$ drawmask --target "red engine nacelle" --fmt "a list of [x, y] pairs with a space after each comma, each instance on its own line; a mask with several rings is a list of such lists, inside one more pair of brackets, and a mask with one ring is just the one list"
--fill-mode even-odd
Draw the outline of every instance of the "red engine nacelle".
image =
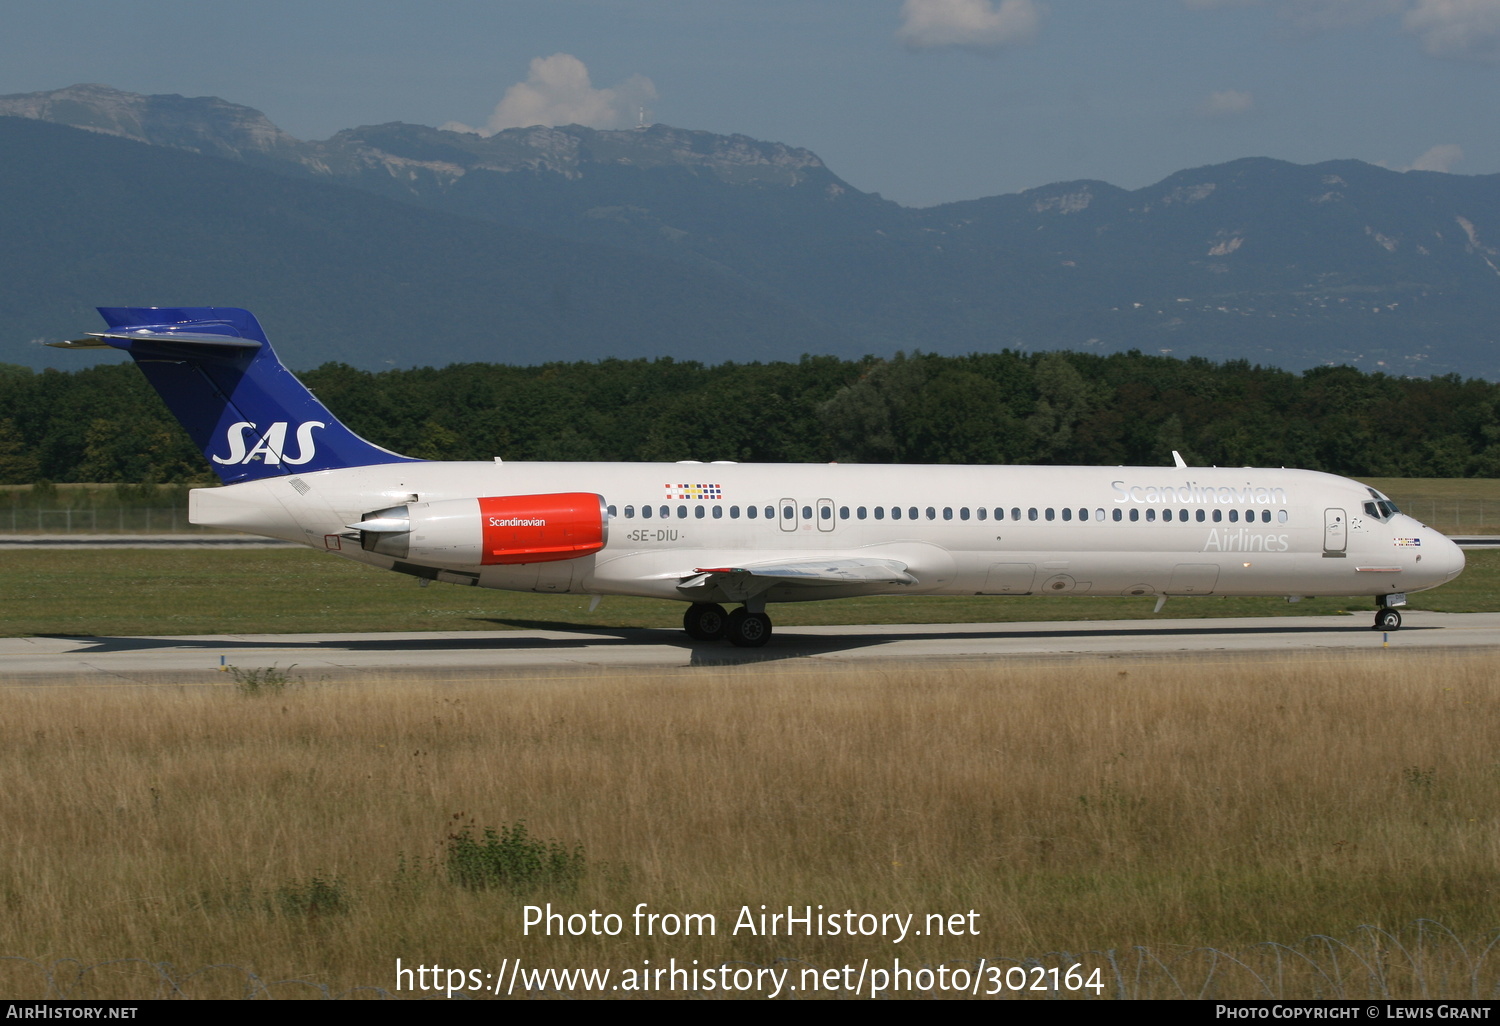
[[594, 493], [553, 493], [536, 495], [498, 496], [411, 503], [366, 514], [360, 523], [348, 525], [361, 532], [361, 545], [366, 550], [431, 565], [457, 567], [535, 563], [572, 559], [600, 551], [606, 545], [608, 516], [603, 497]]
[[514, 564], [566, 560], [600, 551], [607, 542], [607, 510], [602, 496], [591, 493], [556, 493], [540, 495], [485, 497], [478, 499], [483, 535], [483, 564]]

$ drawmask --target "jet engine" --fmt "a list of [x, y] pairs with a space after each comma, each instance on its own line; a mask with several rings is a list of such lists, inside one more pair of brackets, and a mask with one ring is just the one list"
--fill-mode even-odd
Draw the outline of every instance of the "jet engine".
[[603, 497], [594, 493], [553, 493], [549, 494], [479, 497], [406, 504], [366, 513], [358, 523], [346, 525], [357, 532], [364, 550], [428, 565], [459, 568], [480, 565], [540, 563], [573, 559], [600, 551], [607, 542], [608, 516]]

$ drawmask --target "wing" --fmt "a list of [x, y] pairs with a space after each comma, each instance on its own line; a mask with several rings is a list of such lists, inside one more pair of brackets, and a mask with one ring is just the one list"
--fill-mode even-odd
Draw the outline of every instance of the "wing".
[[779, 585], [806, 588], [868, 586], [872, 592], [888, 587], [918, 584], [918, 579], [909, 574], [905, 564], [893, 560], [849, 558], [844, 559], [794, 561], [726, 567], [697, 568], [676, 586], [684, 595], [699, 601], [744, 601]]

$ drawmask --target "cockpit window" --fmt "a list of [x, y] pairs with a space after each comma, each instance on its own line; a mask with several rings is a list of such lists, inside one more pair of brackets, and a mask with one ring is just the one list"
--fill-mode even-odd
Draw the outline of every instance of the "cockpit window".
[[[1363, 504], [1363, 509], [1366, 515], [1383, 522], [1387, 521], [1401, 511], [1390, 500], [1381, 498], [1377, 501], [1368, 501]], [[1377, 494], [1371, 489], [1372, 494]]]

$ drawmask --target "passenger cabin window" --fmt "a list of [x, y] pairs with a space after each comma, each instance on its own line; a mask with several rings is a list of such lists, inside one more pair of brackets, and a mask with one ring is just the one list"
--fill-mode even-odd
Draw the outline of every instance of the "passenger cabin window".
[[734, 505], [730, 507], [729, 515], [731, 519], [739, 519], [740, 515], [740, 507]]
[[642, 506], [641, 513], [642, 517], [648, 519], [652, 517], [652, 507], [648, 506]]
[[874, 510], [874, 518], [878, 521], [883, 520], [885, 516], [885, 511], [883, 506], [877, 506]]
[[625, 517], [628, 519], [633, 519], [635, 515], [635, 509], [633, 505], [627, 505], [625, 508]]
[[912, 520], [918, 519], [919, 512], [917, 507], [908, 507], [908, 518]]
[[856, 509], [857, 519], [862, 520], [867, 519], [867, 507], [861, 506]]
[[891, 512], [891, 520], [900, 520], [902, 516], [901, 508], [893, 506]]
[[746, 515], [748, 519], [756, 519], [758, 516], [758, 507], [751, 506], [746, 508]]
[[1237, 523], [1239, 516], [1238, 510], [1231, 509], [1229, 512], [1229, 523]]
[[1129, 510], [1129, 520], [1132, 522], [1137, 522], [1140, 518], [1140, 512], [1139, 508], [1134, 508], [1134, 507]]
[[1113, 521], [1118, 522], [1122, 521], [1123, 515], [1122, 510], [1116, 507], [1112, 512], [1112, 517]]

